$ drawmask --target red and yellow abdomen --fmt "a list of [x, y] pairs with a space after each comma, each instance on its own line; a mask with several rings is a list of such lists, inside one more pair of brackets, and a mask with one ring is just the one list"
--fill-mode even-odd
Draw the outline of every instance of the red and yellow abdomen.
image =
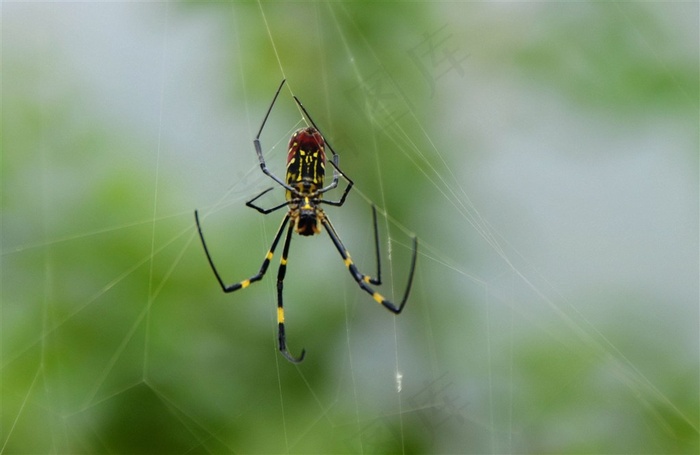
[[[289, 186], [296, 188], [302, 195], [310, 194], [323, 187], [325, 174], [325, 159], [324, 140], [320, 133], [313, 127], [308, 127], [297, 130], [290, 139], [287, 159], [286, 182]], [[293, 196], [287, 190], [286, 195], [288, 201]]]

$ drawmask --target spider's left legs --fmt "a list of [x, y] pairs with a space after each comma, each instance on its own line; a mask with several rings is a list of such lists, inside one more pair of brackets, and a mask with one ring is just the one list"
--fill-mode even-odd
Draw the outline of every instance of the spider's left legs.
[[262, 196], [275, 188], [270, 187], [259, 194], [250, 200], [246, 202], [246, 206], [256, 209], [259, 212], [266, 215], [288, 205], [290, 202], [286, 201], [271, 208], [267, 209], [261, 207], [253, 203]]
[[298, 193], [296, 189], [290, 186], [282, 180], [276, 176], [267, 168], [266, 163], [264, 159], [259, 138], [254, 139], [254, 146], [257, 154], [262, 172], [267, 175], [271, 178], [277, 183], [281, 186], [293, 193], [297, 194]]
[[297, 191], [289, 186], [282, 180], [276, 176], [267, 168], [260, 142], [260, 137], [269, 116], [272, 110], [282, 88], [286, 80], [283, 79], [278, 88], [268, 109], [258, 132], [254, 140], [254, 147], [259, 160], [261, 171], [267, 175], [284, 188], [293, 192]]
[[247, 279], [230, 285], [225, 284], [214, 263], [205, 241], [201, 227], [197, 210], [195, 210], [195, 218], [198, 232], [208, 261], [220, 286], [225, 293], [233, 292], [240, 289], [248, 287], [252, 283], [261, 280], [265, 274], [284, 229], [290, 218], [289, 213], [285, 216], [264, 259], [258, 273]]
[[352, 277], [362, 289], [373, 297], [373, 299], [395, 314], [400, 314], [405, 305], [411, 289], [414, 275], [417, 253], [417, 238], [413, 237], [413, 251], [408, 282], [402, 300], [397, 305], [384, 297], [372, 288], [369, 284], [374, 282], [370, 276], [361, 273], [350, 257], [350, 254], [343, 244], [329, 220], [324, 216], [321, 221], [342, 258]]
[[291, 237], [294, 229], [294, 221], [292, 221], [289, 226], [280, 262], [277, 279], [277, 287], [278, 301], [277, 312], [278, 334], [278, 344], [279, 350], [291, 363], [299, 363], [304, 359], [305, 351], [303, 348], [298, 359], [293, 357], [286, 347], [285, 322], [283, 303], [283, 284], [286, 273], [287, 258], [291, 241]]

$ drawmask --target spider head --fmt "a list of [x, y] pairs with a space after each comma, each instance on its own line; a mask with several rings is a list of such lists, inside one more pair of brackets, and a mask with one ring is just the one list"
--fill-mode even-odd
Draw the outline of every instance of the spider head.
[[318, 220], [318, 213], [321, 209], [317, 206], [316, 202], [307, 197], [304, 197], [294, 212], [296, 220], [296, 229], [297, 233], [304, 236], [308, 236], [316, 234], [320, 232]]

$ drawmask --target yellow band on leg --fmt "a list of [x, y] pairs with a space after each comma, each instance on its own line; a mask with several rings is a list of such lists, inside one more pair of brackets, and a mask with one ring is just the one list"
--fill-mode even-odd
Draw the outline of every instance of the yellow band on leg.
[[284, 323], [284, 311], [282, 307], [278, 307], [277, 310], [277, 322], [280, 323]]

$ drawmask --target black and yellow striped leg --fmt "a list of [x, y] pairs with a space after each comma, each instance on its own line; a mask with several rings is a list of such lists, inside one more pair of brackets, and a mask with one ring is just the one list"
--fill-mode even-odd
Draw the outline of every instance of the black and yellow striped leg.
[[[323, 217], [321, 221], [342, 258], [351, 275], [360, 287], [365, 291], [372, 296], [374, 300], [381, 304], [386, 308], [393, 313], [398, 314], [402, 311], [408, 298], [412, 285], [415, 269], [417, 254], [417, 238], [413, 236], [413, 252], [408, 281], [404, 295], [398, 306], [387, 299], [373, 289], [369, 284], [374, 282], [370, 276], [361, 273], [353, 262], [348, 251], [343, 244], [327, 217]], [[376, 228], [376, 217], [375, 219], [375, 230]], [[376, 238], [378, 247], [378, 240], [376, 236]]]
[[376, 285], [382, 285], [381, 276], [380, 251], [379, 244], [378, 228], [377, 225], [376, 209], [374, 205], [372, 205], [372, 212], [374, 233], [375, 245], [376, 258], [377, 270], [377, 274], [376, 278], [369, 278], [369, 283]]
[[289, 227], [284, 245], [277, 278], [277, 287], [278, 301], [277, 312], [278, 334], [278, 344], [280, 352], [292, 363], [299, 363], [304, 359], [305, 351], [303, 348], [299, 358], [293, 357], [286, 348], [285, 323], [283, 301], [283, 284], [286, 273], [287, 259], [294, 225], [293, 221]]
[[[227, 293], [248, 287], [252, 283], [260, 280], [266, 272], [285, 227], [291, 217], [287, 214], [284, 218], [276, 234], [269, 250], [266, 254], [265, 258], [257, 274], [247, 279], [231, 285], [226, 285], [222, 279], [214, 264], [206, 244], [201, 227], [197, 211], [195, 211], [195, 218], [199, 235], [208, 261], [223, 291]], [[290, 224], [290, 232], [292, 226]]]

